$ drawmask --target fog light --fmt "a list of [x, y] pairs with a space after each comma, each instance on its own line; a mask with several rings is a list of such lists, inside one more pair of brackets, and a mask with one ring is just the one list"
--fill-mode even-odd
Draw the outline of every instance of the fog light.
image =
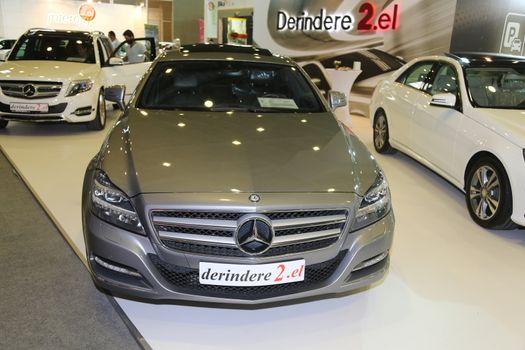
[[91, 114], [92, 110], [93, 109], [89, 106], [87, 107], [82, 107], [75, 110], [74, 114], [77, 116], [83, 116]]
[[136, 277], [143, 277], [138, 272], [130, 270], [130, 269], [122, 267], [123, 266], [117, 266], [109, 263], [103, 260], [97, 256], [95, 256], [94, 259], [98, 264], [110, 270], [121, 273]]
[[352, 271], [353, 272], [360, 270], [373, 265], [381, 261], [387, 257], [388, 253], [388, 251], [386, 251], [370, 259], [364, 261], [357, 265]]

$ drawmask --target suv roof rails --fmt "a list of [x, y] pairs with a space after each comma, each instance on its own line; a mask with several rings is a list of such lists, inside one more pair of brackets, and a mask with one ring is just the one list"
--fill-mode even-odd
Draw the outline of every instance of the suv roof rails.
[[34, 28], [29, 28], [26, 32], [43, 31], [47, 31], [52, 32], [56, 31], [55, 29], [39, 27], [32, 27]]
[[54, 32], [58, 33], [62, 32], [71, 33], [82, 33], [90, 35], [96, 34], [97, 35], [104, 35], [104, 32], [103, 32], [99, 30], [80, 30], [60, 29], [47, 28], [39, 27], [32, 27], [34, 28], [29, 28], [26, 32], [26, 34], [29, 33], [41, 31], [46, 32], [54, 33]]

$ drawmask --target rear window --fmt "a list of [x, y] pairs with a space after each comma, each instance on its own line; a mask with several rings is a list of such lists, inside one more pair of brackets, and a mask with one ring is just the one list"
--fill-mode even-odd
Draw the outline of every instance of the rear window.
[[215, 60], [194, 60], [192, 61], [178, 61], [158, 63], [149, 77], [139, 99], [138, 108], [154, 109], [211, 110], [209, 111], [240, 110], [258, 112], [325, 112], [319, 96], [298, 68], [292, 66], [233, 61]]

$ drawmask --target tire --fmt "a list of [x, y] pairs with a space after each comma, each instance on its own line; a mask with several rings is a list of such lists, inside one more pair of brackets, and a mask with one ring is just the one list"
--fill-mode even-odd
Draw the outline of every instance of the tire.
[[105, 126], [106, 122], [106, 106], [103, 89], [101, 89], [98, 96], [97, 101], [96, 115], [94, 120], [90, 121], [88, 124], [88, 129], [93, 130], [103, 130]]
[[0, 120], [0, 129], [3, 129], [7, 127], [8, 123], [8, 121], [6, 120]]
[[389, 140], [389, 133], [387, 119], [385, 113], [381, 110], [376, 113], [374, 118], [373, 131], [373, 141], [375, 150], [379, 153], [384, 154], [390, 154], [395, 153], [396, 150], [390, 145]]
[[482, 157], [469, 170], [466, 180], [465, 188], [466, 192], [465, 197], [468, 210], [471, 217], [477, 224], [485, 228], [506, 230], [515, 228], [518, 226], [511, 221], [512, 209], [512, 193], [508, 177], [503, 167], [499, 161], [492, 157]]

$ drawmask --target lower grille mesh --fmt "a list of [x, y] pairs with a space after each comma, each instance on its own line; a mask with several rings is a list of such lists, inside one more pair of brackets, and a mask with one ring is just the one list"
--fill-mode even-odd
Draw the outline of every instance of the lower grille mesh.
[[337, 256], [330, 260], [320, 263], [305, 266], [305, 280], [301, 282], [296, 282], [284, 284], [265, 286], [244, 287], [205, 285], [199, 283], [199, 277], [198, 270], [178, 266], [170, 264], [160, 259], [157, 255], [151, 254], [148, 255], [151, 261], [166, 280], [179, 292], [215, 297], [235, 299], [254, 300], [268, 298], [297, 293], [321, 287], [335, 271], [345, 256], [347, 251], [342, 251]]

